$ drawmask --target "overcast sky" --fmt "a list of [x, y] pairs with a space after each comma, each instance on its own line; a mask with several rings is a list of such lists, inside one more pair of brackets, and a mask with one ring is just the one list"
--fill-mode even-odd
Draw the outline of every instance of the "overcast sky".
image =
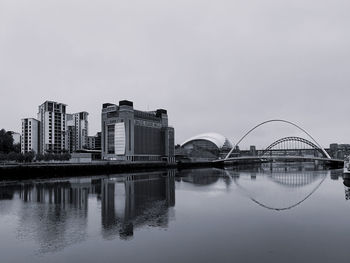
[[[220, 133], [235, 141], [254, 125], [267, 119], [282, 118], [296, 122], [311, 133], [324, 147], [333, 142], [350, 143], [350, 0], [192, 0], [109, 0], [56, 0], [0, 0], [0, 129], [20, 131], [20, 119], [24, 117], [36, 117], [38, 105], [49, 99], [68, 104], [68, 112], [89, 111], [90, 135], [100, 130], [100, 115], [102, 102], [118, 103], [122, 99], [134, 100], [134, 107], [141, 110], [164, 108], [168, 110], [170, 124], [175, 127], [177, 144], [198, 133], [213, 131]], [[268, 145], [274, 139], [290, 135], [303, 135], [282, 124], [269, 124], [251, 135], [244, 144]]]

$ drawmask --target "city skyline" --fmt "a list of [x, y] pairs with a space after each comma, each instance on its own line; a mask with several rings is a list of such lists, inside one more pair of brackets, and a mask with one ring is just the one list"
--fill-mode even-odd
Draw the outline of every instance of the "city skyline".
[[[281, 139], [274, 134], [271, 130], [273, 131], [273, 127], [266, 127], [263, 129], [259, 129], [239, 145], [244, 149], [248, 149], [252, 145], [259, 147], [263, 147], [272, 142], [272, 139], [266, 139], [269, 138]], [[279, 134], [300, 135], [300, 134], [305, 137], [305, 134], [300, 133], [295, 127], [287, 127], [277, 123], [279, 132], [275, 134]], [[87, 136], [91, 137], [95, 136], [99, 132], [101, 132], [101, 127], [102, 126], [96, 128], [96, 132], [91, 130], [91, 123], [97, 123], [101, 125], [101, 112], [97, 118], [97, 120], [92, 120], [89, 116], [89, 130]], [[330, 139], [330, 143], [326, 144], [322, 143], [322, 138], [318, 138], [318, 140], [325, 149], [332, 143], [346, 144], [350, 141], [347, 140], [343, 141], [337, 141]], [[242, 130], [242, 133], [237, 137], [233, 139], [230, 137], [223, 134], [225, 136], [234, 144], [243, 136], [246, 131], [253, 127], [247, 127], [247, 130]], [[69, 108], [66, 115], [73, 115], [77, 113], [72, 114], [69, 105], [64, 102], [52, 100], [44, 100], [47, 101], [51, 101], [64, 104]], [[190, 137], [183, 139], [185, 140], [179, 141], [177, 139], [177, 133], [175, 133], [175, 145], [178, 144], [180, 145], [190, 138]], [[191, 137], [209, 132], [217, 133], [217, 130], [207, 130], [200, 133], [191, 135]], [[171, 123], [171, 116], [169, 125], [176, 129], [176, 126]], [[264, 136], [260, 142], [258, 136]], [[21, 133], [19, 128], [19, 130], [14, 130], [12, 131]], [[90, 112], [86, 111], [83, 109], [90, 117]], [[261, 141], [266, 141], [266, 144], [262, 143], [261, 145]], [[21, 119], [32, 118], [34, 117], [26, 117]], [[151, 111], [148, 105], [148, 109], [145, 111]], [[2, 127], [7, 130], [11, 130], [6, 127]], [[102, 104], [99, 110], [101, 110], [103, 105]], [[258, 123], [252, 123], [254, 126]], [[311, 129], [311, 133], [314, 134], [314, 133]], [[22, 126], [20, 121], [20, 128]], [[37, 112], [35, 116], [39, 113]], [[96, 115], [95, 113], [91, 115]], [[36, 119], [36, 117], [33, 118]], [[220, 129], [220, 127], [217, 128]]]

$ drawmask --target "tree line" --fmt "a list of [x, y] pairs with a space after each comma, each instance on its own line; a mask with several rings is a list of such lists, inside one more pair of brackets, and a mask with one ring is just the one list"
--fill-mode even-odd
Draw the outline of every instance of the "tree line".
[[45, 161], [49, 161], [53, 160], [60, 161], [68, 161], [71, 157], [70, 153], [54, 154], [55, 153], [36, 154], [32, 151], [25, 153], [21, 153], [21, 148], [20, 144], [14, 144], [14, 140], [11, 132], [4, 130], [6, 129], [0, 129], [0, 162], [9, 161], [22, 162]]

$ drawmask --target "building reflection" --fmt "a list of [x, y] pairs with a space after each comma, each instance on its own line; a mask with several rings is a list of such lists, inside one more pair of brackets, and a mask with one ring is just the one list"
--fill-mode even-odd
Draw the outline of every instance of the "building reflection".
[[181, 177], [181, 181], [189, 183], [196, 185], [210, 185], [216, 183], [222, 177], [224, 173], [222, 169], [218, 169], [212, 168], [214, 169], [209, 169], [205, 168], [207, 169], [189, 169], [181, 171], [180, 175]]
[[68, 181], [47, 182], [41, 183], [22, 184], [18, 191], [19, 197], [25, 202], [35, 202], [45, 204], [54, 204], [59, 206], [64, 209], [68, 205], [75, 208], [81, 209], [87, 211], [87, 202], [89, 193], [93, 193], [94, 191], [91, 184], [91, 179], [72, 179]]
[[108, 239], [118, 235], [122, 239], [127, 239], [133, 236], [135, 228], [144, 226], [163, 227], [167, 228], [169, 219], [168, 208], [175, 206], [175, 171], [169, 171], [165, 173], [156, 173], [144, 175], [140, 174], [129, 175], [122, 181], [107, 179], [101, 180], [102, 224], [102, 233], [104, 237]]
[[[86, 239], [87, 233], [87, 226], [88, 198], [89, 194], [94, 192], [93, 186], [90, 179], [83, 179], [78, 179], [60, 180], [43, 182], [37, 181], [18, 184], [12, 187], [14, 197], [23, 201], [23, 205], [21, 206], [17, 231], [19, 237], [34, 241], [39, 244], [39, 253], [47, 253], [61, 250], [68, 246], [81, 242]], [[0, 192], [3, 191], [1, 186]]]
[[133, 236], [135, 228], [144, 226], [167, 227], [169, 220], [169, 208], [175, 206], [175, 171], [171, 170], [167, 172], [122, 175], [117, 177], [72, 178], [52, 181], [35, 181], [26, 183], [6, 184], [0, 185], [0, 200], [18, 199], [22, 201], [19, 207], [19, 223], [17, 229], [17, 236], [39, 243], [39, 253], [46, 253], [59, 250], [71, 245], [85, 240], [87, 234], [89, 199], [97, 199], [101, 205], [101, 228], [104, 237], [109, 239], [118, 236], [122, 239], [127, 239]]
[[350, 200], [350, 179], [346, 177], [343, 181], [345, 194], [345, 200]]

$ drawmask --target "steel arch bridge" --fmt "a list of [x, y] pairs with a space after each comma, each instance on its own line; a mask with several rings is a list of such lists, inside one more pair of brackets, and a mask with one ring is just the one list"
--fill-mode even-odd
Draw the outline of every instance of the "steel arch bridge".
[[[310, 133], [298, 125], [290, 121], [282, 119], [272, 119], [260, 123], [252, 128], [247, 132], [243, 136], [234, 146], [223, 159], [219, 159], [214, 161], [217, 165], [226, 164], [256, 163], [260, 163], [266, 161], [293, 161], [300, 162], [319, 161], [323, 162], [328, 165], [336, 167], [342, 167], [344, 163], [344, 160], [332, 159], [330, 156], [320, 144], [312, 137]], [[261, 126], [274, 122], [279, 122], [287, 124], [292, 126], [296, 128], [300, 131], [304, 133], [308, 139], [306, 139], [299, 137], [287, 137], [280, 139], [273, 143], [265, 149], [271, 149], [276, 146], [284, 143], [293, 142], [297, 142], [306, 145], [310, 147], [316, 151], [321, 153], [323, 157], [313, 156], [293, 156], [287, 155], [283, 156], [279, 155], [270, 155], [242, 156], [231, 157], [233, 152], [238, 146], [248, 135]]]
[[[290, 136], [292, 137], [285, 137], [278, 140], [274, 142], [270, 145], [260, 154], [258, 155], [262, 156], [266, 155], [266, 153], [270, 152], [275, 149], [278, 148], [278, 149], [287, 150], [291, 149], [296, 150], [304, 150], [307, 148], [301, 148], [300, 146], [306, 145], [319, 152], [324, 158], [328, 158], [328, 153], [322, 148], [320, 148], [315, 144], [310, 141], [300, 137]], [[278, 146], [283, 146], [279, 148], [278, 147]]]
[[282, 119], [272, 119], [260, 123], [252, 128], [246, 133], [243, 136], [230, 151], [227, 155], [226, 154], [225, 160], [229, 159], [229, 158], [234, 150], [248, 135], [261, 126], [262, 126], [268, 123], [277, 122], [285, 123], [287, 124], [295, 127], [301, 131], [308, 136], [315, 145], [319, 147], [318, 148], [322, 150], [322, 151], [328, 159], [332, 159], [331, 158], [329, 155], [320, 145], [307, 131], [298, 125], [290, 121]]

